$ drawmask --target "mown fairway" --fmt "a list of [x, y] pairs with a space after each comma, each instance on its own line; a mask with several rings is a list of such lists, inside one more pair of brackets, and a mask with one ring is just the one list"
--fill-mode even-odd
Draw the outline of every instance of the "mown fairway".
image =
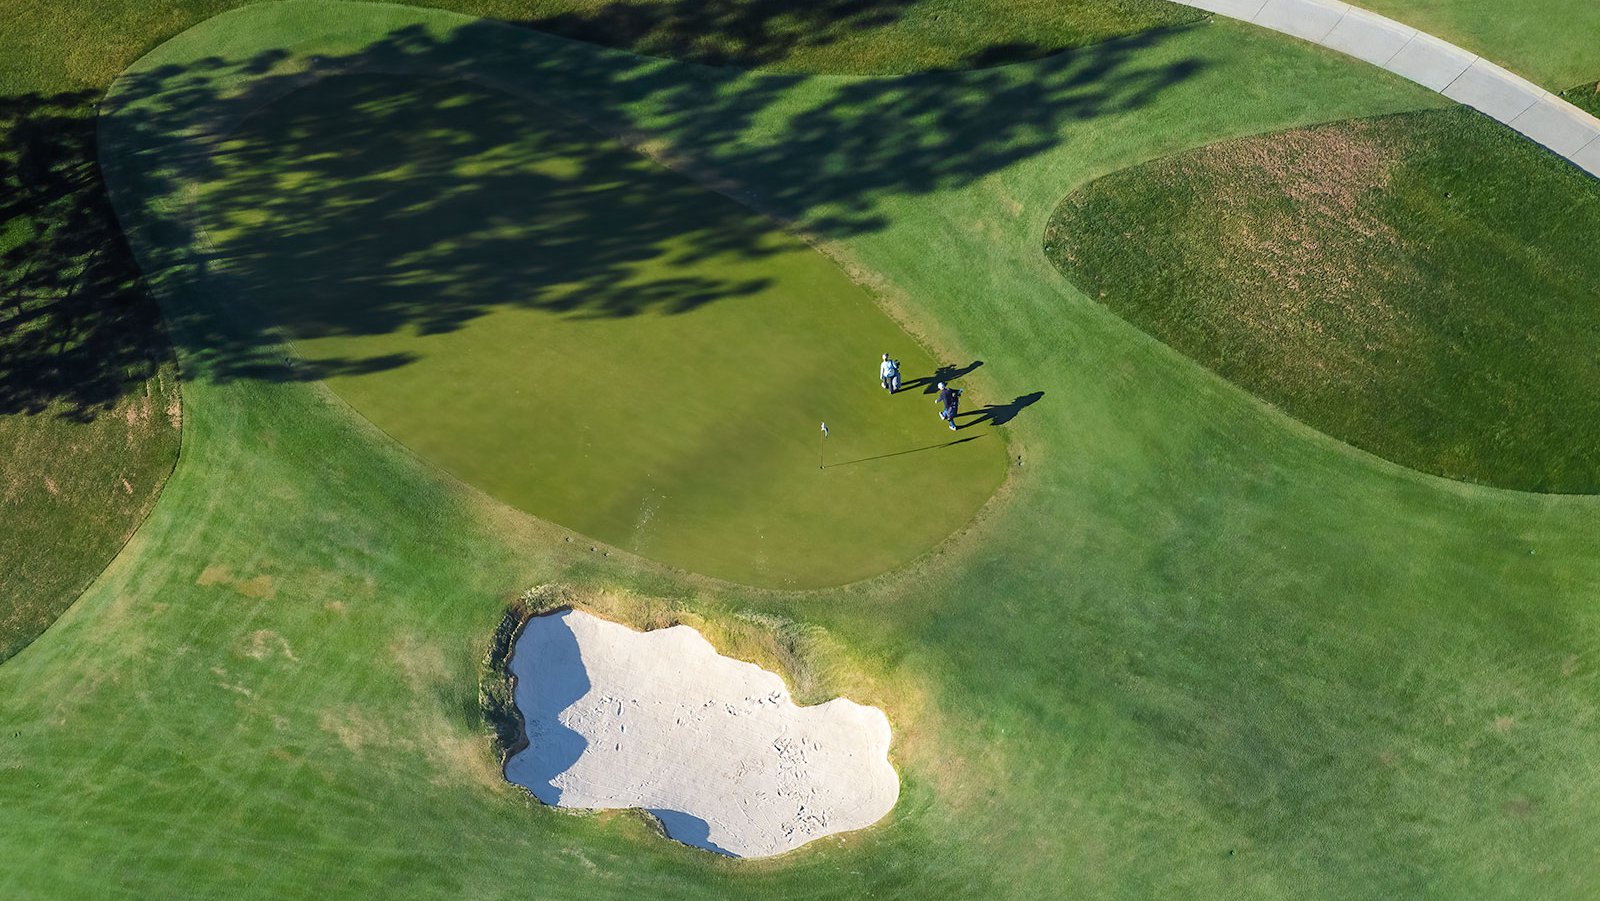
[[[1017, 67], [889, 80], [750, 75], [629, 57], [432, 11], [301, 2], [253, 7], [187, 33], [142, 62], [107, 102], [102, 157], [122, 217], [171, 321], [186, 373], [185, 455], [147, 525], [59, 624], [0, 671], [0, 896], [640, 898], [1304, 897], [1585, 898], [1594, 884], [1600, 771], [1596, 501], [1501, 492], [1406, 471], [1309, 430], [1137, 330], [1071, 286], [1041, 252], [1041, 236], [1060, 197], [1113, 170], [1224, 139], [1441, 104], [1423, 90], [1280, 38], [1224, 23], [1131, 39]], [[565, 544], [560, 532], [464, 488], [358, 419], [242, 310], [213, 313], [226, 281], [192, 231], [192, 183], [208, 179], [209, 129], [232, 126], [296, 86], [306, 65], [452, 75], [509, 84], [604, 130], [634, 129], [844, 247], [938, 342], [980, 351], [989, 383], [1044, 394], [1007, 426], [1024, 463], [999, 507], [941, 552], [868, 583], [795, 595], [723, 587]], [[659, 841], [636, 817], [571, 816], [538, 807], [498, 778], [478, 708], [477, 666], [509, 596], [547, 580], [663, 597], [662, 608], [804, 636], [822, 658], [817, 695], [841, 693], [889, 712], [905, 792], [886, 826], [753, 867]]]
[[[604, 541], [690, 570], [762, 586], [810, 588], [873, 576], [928, 550], [971, 518], [1006, 473], [1005, 443], [985, 420], [952, 434], [936, 417], [931, 397], [937, 365], [831, 262], [758, 215], [640, 157], [570, 118], [521, 98], [464, 83], [368, 75], [339, 79], [291, 94], [235, 132], [202, 201], [213, 239], [232, 277], [223, 303], [255, 303], [292, 335], [306, 365], [377, 426], [427, 458], [505, 502]], [[884, 351], [903, 361], [906, 388], [892, 398], [878, 386], [878, 363]], [[979, 409], [982, 391], [968, 390], [969, 409]]]
[[1456, 109], [1339, 123], [1213, 145], [1108, 175], [1065, 198], [1045, 234], [1046, 253], [1086, 292], [1141, 328], [1315, 427], [1403, 465], [1453, 478], [1530, 491], [1594, 494], [1600, 488], [1600, 256], [1592, 251], [1600, 226], [1600, 182], [1480, 115]]

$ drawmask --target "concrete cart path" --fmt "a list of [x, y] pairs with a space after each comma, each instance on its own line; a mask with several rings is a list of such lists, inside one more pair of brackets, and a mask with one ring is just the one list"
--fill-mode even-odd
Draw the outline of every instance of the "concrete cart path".
[[1337, 0], [1175, 0], [1185, 5], [1256, 24], [1363, 60], [1407, 78], [1488, 115], [1555, 152], [1596, 177], [1600, 177], [1600, 120], [1532, 83], [1479, 56], [1399, 22]]

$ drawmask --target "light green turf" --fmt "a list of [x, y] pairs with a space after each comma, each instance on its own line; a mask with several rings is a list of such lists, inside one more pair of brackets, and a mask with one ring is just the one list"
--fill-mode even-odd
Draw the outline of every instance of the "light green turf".
[[[1116, 168], [1222, 138], [1437, 103], [1423, 90], [1278, 37], [1224, 23], [1012, 69], [889, 82], [753, 77], [632, 60], [478, 25], [418, 65], [456, 64], [528, 86], [601, 126], [640, 125], [841, 241], [931, 331], [983, 356], [990, 379], [1046, 392], [1011, 425], [1024, 465], [1007, 500], [964, 539], [905, 571], [847, 589], [788, 595], [689, 584], [634, 561], [570, 550], [557, 533], [460, 490], [362, 424], [316, 384], [222, 376], [206, 346], [227, 349], [236, 325], [180, 318], [190, 413], [183, 461], [136, 542], [63, 620], [0, 671], [0, 897], [858, 898], [863, 897], [1583, 898], [1597, 880], [1599, 561], [1594, 500], [1509, 494], [1420, 476], [1328, 440], [1259, 403], [1076, 293], [1041, 254], [1039, 237], [1061, 193]], [[708, 616], [758, 612], [818, 629], [873, 679], [825, 686], [889, 711], [905, 793], [885, 826], [755, 867], [670, 845], [628, 817], [576, 817], [541, 809], [496, 782], [476, 711], [475, 666], [510, 594], [551, 578], [653, 592]], [[162, 182], [162, 133], [209, 109], [202, 89], [185, 112], [124, 106], [135, 77], [112, 99], [102, 133], [120, 206], [168, 306], [190, 305], [207, 285]], [[461, 21], [447, 15], [311, 4], [250, 9], [186, 34], [140, 66], [226, 80], [258, 45], [337, 55], [410, 21], [448, 35]]]
[[[810, 588], [871, 577], [925, 552], [969, 520], [1005, 477], [1005, 442], [981, 415], [983, 393], [953, 375], [971, 361], [945, 362], [968, 403], [956, 434], [935, 416], [935, 363], [829, 260], [762, 217], [525, 98], [459, 82], [368, 75], [323, 82], [276, 102], [232, 135], [200, 202], [220, 261], [233, 277], [216, 304], [257, 304], [289, 332], [307, 365], [373, 423], [426, 458], [511, 505], [617, 546], [693, 571], [760, 586]], [[879, 386], [879, 361], [885, 351], [902, 362], [905, 386], [892, 398]]]
[[1363, 0], [1358, 5], [1390, 17], [1468, 49], [1518, 73], [1552, 91], [1559, 91], [1586, 79], [1592, 82], [1600, 71], [1600, 4], [1579, 0], [1519, 0], [1513, 4], [1488, 0]]

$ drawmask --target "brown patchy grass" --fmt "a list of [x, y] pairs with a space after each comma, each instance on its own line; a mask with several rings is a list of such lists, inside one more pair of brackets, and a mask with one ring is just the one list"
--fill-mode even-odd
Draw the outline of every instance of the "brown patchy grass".
[[1046, 231], [1046, 252], [1084, 291], [1142, 329], [1320, 430], [1401, 464], [1452, 478], [1526, 490], [1569, 493], [1600, 492], [1600, 306], [1600, 264], [1588, 237], [1600, 230], [1600, 182], [1471, 111], [1455, 109], [1350, 121], [1219, 143], [1109, 175], [1065, 198]]
[[0, 523], [7, 525], [0, 529], [0, 662], [14, 655], [46, 629], [89, 584], [129, 538], [151, 509], [176, 459], [180, 431], [176, 417], [165, 414], [177, 404], [177, 384], [170, 364], [159, 375], [115, 402], [109, 409], [84, 421], [55, 406], [33, 415], [0, 415]]

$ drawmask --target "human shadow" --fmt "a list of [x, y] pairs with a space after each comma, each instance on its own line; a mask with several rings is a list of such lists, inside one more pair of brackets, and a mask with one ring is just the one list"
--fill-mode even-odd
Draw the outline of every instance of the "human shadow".
[[982, 435], [975, 435], [936, 444], [915, 448], [833, 463], [826, 464], [823, 468], [832, 468], [869, 462], [946, 448], [976, 440]]
[[987, 405], [981, 408], [957, 414], [957, 419], [973, 417], [967, 421], [957, 424], [958, 428], [965, 428], [980, 425], [986, 422], [996, 426], [1004, 425], [1012, 420], [1024, 409], [1044, 397], [1044, 391], [1036, 391], [1026, 395], [1019, 396], [1008, 403]]
[[668, 837], [681, 843], [711, 851], [729, 857], [737, 858], [741, 856], [714, 843], [709, 837], [709, 824], [704, 820], [686, 812], [662, 809], [651, 809], [647, 811], [659, 820]]
[[936, 393], [939, 382], [948, 383], [965, 376], [983, 365], [983, 360], [975, 360], [966, 365], [958, 367], [949, 365], [941, 365], [931, 375], [923, 376], [902, 382], [900, 391], [907, 391], [922, 388], [923, 393], [928, 394]]
[[553, 781], [577, 762], [589, 745], [585, 737], [561, 723], [559, 715], [588, 693], [591, 686], [576, 637], [566, 622], [573, 612], [570, 608], [530, 618], [517, 642], [508, 668], [517, 679], [513, 698], [526, 726], [527, 746], [506, 761], [505, 773], [507, 780], [525, 787], [541, 801], [552, 806], [560, 803], [562, 792]]

